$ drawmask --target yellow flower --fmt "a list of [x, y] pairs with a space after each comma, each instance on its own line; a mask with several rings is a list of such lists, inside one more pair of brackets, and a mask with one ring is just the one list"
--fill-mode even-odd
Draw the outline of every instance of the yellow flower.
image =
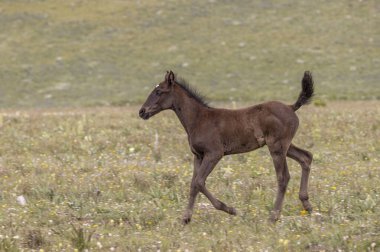
[[283, 246], [287, 246], [289, 242], [289, 240], [285, 239], [279, 239], [279, 243], [285, 245]]
[[308, 214], [308, 211], [306, 210], [301, 210], [300, 213], [301, 216], [304, 216]]
[[331, 190], [336, 190], [336, 186], [331, 186], [331, 188], [330, 186]]

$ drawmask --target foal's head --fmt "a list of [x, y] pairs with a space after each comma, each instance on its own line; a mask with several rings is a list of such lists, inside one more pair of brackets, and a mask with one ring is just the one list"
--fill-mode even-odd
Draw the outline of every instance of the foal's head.
[[146, 120], [163, 110], [170, 109], [173, 105], [173, 86], [175, 82], [175, 76], [172, 71], [168, 71], [165, 76], [165, 80], [158, 84], [151, 93], [148, 97], [146, 101], [141, 108], [139, 112], [140, 117]]

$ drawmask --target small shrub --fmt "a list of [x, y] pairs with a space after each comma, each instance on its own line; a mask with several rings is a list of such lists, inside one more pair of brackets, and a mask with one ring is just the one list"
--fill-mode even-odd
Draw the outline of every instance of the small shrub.
[[72, 227], [73, 229], [69, 237], [72, 243], [73, 247], [77, 248], [79, 251], [83, 251], [86, 249], [90, 248], [91, 238], [95, 231], [85, 231], [82, 227], [76, 228], [73, 224]]
[[150, 188], [150, 184], [149, 182], [143, 174], [139, 173], [135, 173], [133, 179], [134, 186], [136, 186], [139, 190], [144, 191], [148, 190]]
[[95, 230], [91, 231], [88, 231], [81, 227], [76, 228], [73, 224], [71, 224], [72, 228], [72, 230], [68, 232], [67, 231], [57, 230], [52, 230], [55, 234], [61, 237], [64, 237], [70, 241], [71, 241], [73, 247], [80, 251], [80, 252], [90, 248], [91, 240]]
[[28, 230], [25, 239], [25, 244], [28, 248], [33, 249], [37, 249], [39, 248], [46, 243], [44, 238], [40, 230]]

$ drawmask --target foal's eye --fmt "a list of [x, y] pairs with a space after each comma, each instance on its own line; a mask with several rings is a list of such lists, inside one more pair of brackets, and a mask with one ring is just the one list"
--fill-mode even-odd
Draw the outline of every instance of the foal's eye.
[[156, 90], [155, 93], [157, 95], [161, 95], [161, 91], [160, 90]]

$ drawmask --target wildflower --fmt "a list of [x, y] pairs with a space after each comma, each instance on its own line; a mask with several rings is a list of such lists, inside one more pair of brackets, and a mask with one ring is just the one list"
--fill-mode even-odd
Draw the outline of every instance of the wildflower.
[[332, 190], [336, 190], [336, 186], [331, 186], [330, 189]]
[[97, 247], [100, 249], [102, 249], [103, 246], [102, 245], [98, 240], [97, 245]]
[[20, 204], [21, 206], [25, 206], [27, 203], [25, 197], [22, 195], [21, 195], [16, 198], [16, 199], [19, 205]]
[[279, 243], [285, 246], [287, 246], [289, 242], [289, 240], [285, 239], [279, 239]]
[[301, 216], [306, 216], [308, 213], [308, 211], [306, 210], [301, 210], [300, 213]]

